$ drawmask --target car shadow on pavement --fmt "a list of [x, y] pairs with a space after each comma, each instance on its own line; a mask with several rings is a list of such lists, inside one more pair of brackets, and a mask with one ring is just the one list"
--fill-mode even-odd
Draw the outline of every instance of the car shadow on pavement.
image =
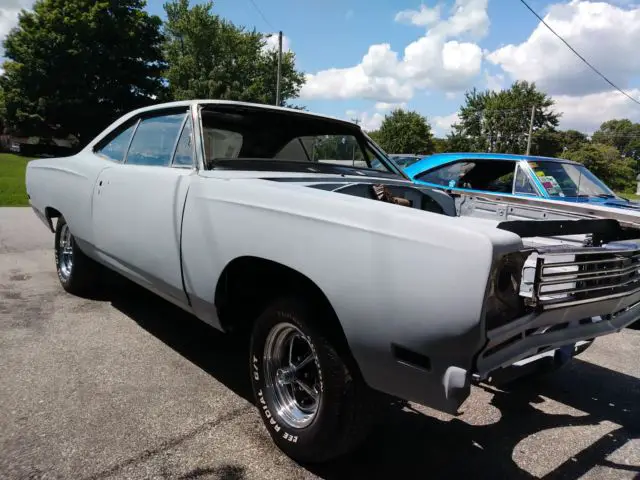
[[[607, 461], [607, 457], [631, 439], [640, 438], [640, 416], [637, 411], [640, 400], [640, 382], [636, 378], [622, 374], [576, 359], [574, 364], [544, 379], [521, 381], [510, 384], [510, 390], [496, 391], [490, 403], [499, 409], [501, 417], [495, 424], [474, 426], [455, 418], [449, 421], [442, 421], [418, 412], [396, 409], [361, 450], [350, 458], [315, 470], [320, 477], [335, 479], [369, 475], [377, 477], [415, 478], [420, 474], [441, 472], [448, 478], [539, 478], [519, 467], [513, 458], [522, 441], [547, 430], [560, 427], [597, 425], [605, 420], [621, 426], [561, 464], [543, 478], [579, 479], [597, 465], [633, 472], [640, 477], [640, 466], [620, 465]], [[548, 414], [535, 406], [544, 401], [544, 396], [580, 411], [579, 416], [564, 414]], [[526, 452], [519, 457], [538, 456], [540, 452]], [[554, 446], [545, 445], [545, 451], [553, 455]], [[561, 434], [553, 436], [553, 441], [562, 442]], [[562, 452], [564, 445], [557, 445], [557, 450]]]
[[[579, 478], [598, 465], [617, 469], [632, 478], [640, 475], [640, 466], [619, 464], [609, 461], [607, 457], [631, 439], [640, 438], [640, 380], [578, 359], [552, 375], [536, 379], [523, 379], [498, 388], [480, 385], [493, 394], [491, 404], [499, 410], [501, 417], [496, 423], [480, 426], [471, 425], [457, 418], [445, 421], [423, 414], [405, 406], [392, 406], [362, 448], [349, 457], [324, 465], [305, 465], [308, 470], [323, 478], [423, 478], [431, 476], [453, 478], [538, 478], [519, 466], [512, 458], [523, 440], [550, 429], [571, 426], [578, 427], [610, 422], [620, 426], [567, 460], [565, 455], [558, 459], [559, 465], [543, 478]], [[103, 298], [150, 333], [242, 397], [252, 402], [248, 366], [248, 339], [224, 335], [176, 307], [126, 280], [122, 280], [114, 289], [112, 285]], [[580, 411], [574, 414], [550, 414], [537, 407], [546, 398]], [[545, 449], [550, 455], [555, 448], [547, 445]], [[562, 442], [562, 437], [553, 436], [555, 442]]]
[[113, 306], [157, 338], [240, 396], [249, 401], [253, 402], [248, 370], [249, 364], [249, 338], [223, 333], [154, 294], [128, 280], [118, 276], [109, 278], [107, 285], [97, 293], [94, 299], [110, 302]]

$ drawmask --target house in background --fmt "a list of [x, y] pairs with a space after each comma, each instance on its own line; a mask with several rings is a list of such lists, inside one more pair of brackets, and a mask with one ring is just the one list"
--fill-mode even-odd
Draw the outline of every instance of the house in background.
[[71, 155], [77, 151], [78, 141], [72, 136], [65, 138], [26, 137], [8, 135], [0, 135], [0, 150], [8, 152], [17, 153], [27, 156], [67, 156]]

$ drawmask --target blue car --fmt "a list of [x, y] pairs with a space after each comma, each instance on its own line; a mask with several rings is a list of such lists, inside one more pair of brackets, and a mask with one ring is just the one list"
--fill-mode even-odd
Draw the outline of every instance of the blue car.
[[403, 169], [409, 166], [418, 161], [423, 157], [418, 155], [404, 154], [387, 154], [397, 165]]
[[565, 159], [507, 154], [477, 153], [441, 153], [424, 157], [404, 168], [404, 172], [416, 183], [456, 191], [476, 193], [492, 193], [506, 196], [533, 197], [574, 202], [593, 203], [606, 206], [640, 210], [640, 204], [621, 198], [582, 164]]

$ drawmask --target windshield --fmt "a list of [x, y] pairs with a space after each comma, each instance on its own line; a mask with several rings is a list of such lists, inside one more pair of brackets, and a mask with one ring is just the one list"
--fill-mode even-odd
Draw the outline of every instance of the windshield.
[[529, 164], [537, 178], [549, 196], [556, 197], [589, 197], [614, 198], [617, 196], [607, 186], [590, 171], [582, 165], [576, 165], [567, 163], [548, 161], [528, 161]]
[[236, 109], [231, 113], [221, 111], [223, 107], [217, 106], [201, 110], [202, 134], [206, 165], [210, 168], [222, 162], [231, 167], [243, 168], [247, 160], [264, 162], [264, 167], [295, 171], [322, 164], [322, 171], [347, 169], [357, 169], [365, 176], [367, 171], [397, 175], [402, 174], [359, 128], [338, 121], [300, 114], [285, 113], [266, 109]]
[[391, 160], [397, 165], [402, 168], [406, 168], [421, 159], [420, 157], [410, 156], [390, 155]]

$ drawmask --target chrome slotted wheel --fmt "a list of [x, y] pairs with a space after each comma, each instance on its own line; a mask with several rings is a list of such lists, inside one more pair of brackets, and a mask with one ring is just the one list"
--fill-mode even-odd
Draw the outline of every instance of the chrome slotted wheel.
[[322, 384], [318, 358], [314, 348], [306, 336], [294, 325], [287, 323], [281, 323], [274, 326], [269, 333], [265, 342], [263, 366], [264, 370], [267, 394], [271, 398], [276, 414], [284, 424], [294, 428], [303, 428], [312, 423], [317, 414], [322, 392]]
[[65, 223], [61, 228], [60, 232], [58, 249], [59, 261], [59, 269], [61, 277], [66, 281], [70, 278], [73, 267], [73, 247], [71, 234], [67, 224]]

